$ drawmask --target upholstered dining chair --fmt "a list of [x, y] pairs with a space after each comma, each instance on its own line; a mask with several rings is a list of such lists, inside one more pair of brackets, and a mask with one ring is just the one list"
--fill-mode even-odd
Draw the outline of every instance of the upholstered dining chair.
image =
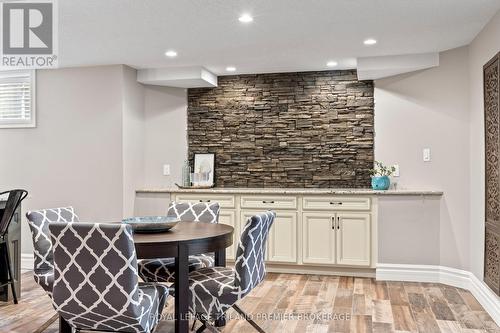
[[[220, 207], [218, 203], [203, 202], [199, 203], [185, 203], [171, 202], [166, 216], [177, 217], [182, 221], [212, 223], [218, 223]], [[175, 258], [162, 258], [160, 259], [146, 259], [140, 260], [138, 264], [139, 268], [139, 274], [142, 279], [147, 282], [163, 282], [174, 283]], [[215, 262], [213, 252], [207, 254], [193, 255], [189, 256], [189, 271], [193, 271], [205, 267], [213, 267]]]
[[49, 223], [58, 222], [70, 223], [80, 221], [73, 207], [69, 206], [67, 207], [53, 208], [34, 211], [29, 211], [26, 215], [32, 236], [34, 255], [34, 279], [46, 292], [51, 298], [52, 292], [52, 287], [54, 279], [52, 245], [49, 232]]
[[25, 199], [28, 194], [26, 190], [16, 189], [0, 193], [1, 196], [8, 194], [6, 205], [3, 213], [0, 219], [0, 253], [1, 259], [6, 264], [7, 272], [7, 281], [0, 285], [0, 287], [8, 286], [10, 283], [14, 305], [18, 303], [15, 287], [15, 281], [10, 259], [8, 238], [7, 234], [9, 226], [14, 217], [16, 211], [21, 202]]
[[139, 283], [137, 273], [137, 261], [131, 226], [117, 223], [106, 224], [78, 223], [50, 223], [49, 228], [53, 246], [54, 280], [52, 295], [53, 305], [64, 322], [76, 330], [93, 330], [111, 332], [125, 332], [148, 333], [153, 332], [158, 322], [168, 296], [168, 288], [162, 284]]
[[252, 217], [247, 221], [240, 236], [234, 268], [218, 267], [203, 268], [189, 273], [189, 280], [190, 312], [203, 323], [197, 332], [201, 332], [208, 328], [211, 332], [219, 332], [211, 323], [223, 317], [226, 311], [232, 307], [240, 314], [259, 332], [264, 332], [236, 303], [244, 297], [265, 278], [266, 272], [264, 259], [268, 235], [276, 215], [270, 211]]
[[[54, 278], [52, 244], [50, 238], [48, 224], [54, 222], [62, 222], [67, 223], [78, 222], [79, 219], [72, 206], [66, 207], [52, 208], [33, 211], [29, 211], [26, 215], [31, 232], [34, 252], [34, 281], [43, 288], [50, 298], [52, 297], [52, 289]], [[41, 333], [52, 323], [58, 319], [57, 313], [50, 318], [33, 333]]]

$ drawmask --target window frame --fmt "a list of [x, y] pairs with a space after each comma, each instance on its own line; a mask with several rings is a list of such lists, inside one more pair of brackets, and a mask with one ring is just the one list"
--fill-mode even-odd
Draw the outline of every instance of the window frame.
[[31, 101], [30, 116], [31, 116], [29, 121], [24, 120], [22, 121], [4, 121], [0, 120], [0, 129], [25, 128], [36, 128], [36, 70], [10, 70], [8, 71], [0, 71], [0, 78], [13, 76], [13, 74], [23, 74], [27, 73], [30, 77], [30, 85]]

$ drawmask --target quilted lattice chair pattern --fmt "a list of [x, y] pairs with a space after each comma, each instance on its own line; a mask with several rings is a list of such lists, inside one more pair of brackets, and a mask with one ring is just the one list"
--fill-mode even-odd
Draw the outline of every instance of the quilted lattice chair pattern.
[[[169, 207], [167, 214], [169, 216], [178, 218], [182, 221], [212, 223], [218, 223], [220, 207], [218, 203], [211, 203], [207, 202], [197, 203], [182, 203], [172, 202]], [[144, 281], [151, 282], [163, 282], [174, 283], [175, 258], [162, 258], [160, 259], [146, 259], [139, 261], [139, 274]], [[206, 267], [213, 267], [215, 262], [213, 253], [194, 255], [189, 256], [189, 272]]]
[[34, 251], [34, 280], [51, 296], [52, 292], [53, 278], [53, 260], [52, 245], [49, 232], [49, 223], [56, 222], [61, 222], [70, 223], [79, 221], [78, 217], [75, 212], [72, 206], [67, 207], [55, 208], [33, 211], [29, 211], [26, 215], [28, 222], [31, 231]]
[[[190, 310], [198, 318], [202, 318], [203, 326], [210, 325], [209, 321], [222, 317], [227, 310], [233, 306], [240, 314], [245, 314], [235, 303], [245, 296], [265, 278], [266, 272], [264, 259], [268, 235], [275, 218], [275, 213], [270, 211], [251, 217], [247, 222], [242, 232], [238, 246], [234, 269], [222, 267], [215, 267], [203, 268], [190, 273], [189, 277], [190, 281]], [[261, 330], [256, 323], [246, 318], [257, 330]]]
[[51, 223], [49, 227], [53, 248], [54, 269], [53, 304], [59, 315], [73, 328], [87, 330], [147, 333], [152, 332], [157, 324], [168, 295], [168, 288], [160, 284], [138, 283], [137, 262], [131, 227], [123, 224], [61, 223]]

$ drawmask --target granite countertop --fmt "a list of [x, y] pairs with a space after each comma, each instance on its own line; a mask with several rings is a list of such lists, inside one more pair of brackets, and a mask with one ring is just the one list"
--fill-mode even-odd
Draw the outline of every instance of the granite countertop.
[[342, 188], [338, 189], [332, 188], [221, 188], [199, 189], [160, 188], [162, 189], [140, 189], [136, 190], [136, 193], [193, 193], [216, 194], [296, 194], [294, 195], [321, 194], [348, 195], [426, 195], [439, 196], [443, 195], [443, 192], [438, 190], [406, 190], [408, 189], [396, 190], [378, 191], [370, 189], [356, 189]]

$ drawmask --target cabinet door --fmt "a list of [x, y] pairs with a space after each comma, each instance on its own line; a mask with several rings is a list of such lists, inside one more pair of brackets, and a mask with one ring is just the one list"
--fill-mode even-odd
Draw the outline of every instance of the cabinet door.
[[335, 264], [335, 227], [334, 214], [322, 213], [303, 213], [302, 226], [302, 262], [308, 264]]
[[[277, 263], [297, 263], [297, 213], [288, 211], [276, 211], [276, 217], [268, 237], [266, 256], [266, 261]], [[241, 212], [240, 230], [243, 230], [244, 226], [249, 218], [257, 214], [262, 213], [262, 211], [245, 210]]]
[[371, 242], [370, 213], [337, 213], [337, 264], [355, 266], [370, 266], [371, 246]]
[[276, 218], [270, 231], [268, 243], [268, 261], [278, 263], [297, 263], [297, 212], [292, 212], [276, 211]]
[[233, 244], [226, 249], [226, 259], [233, 260], [235, 259], [236, 250], [239, 240], [239, 228], [236, 223], [235, 214], [234, 210], [226, 210], [222, 209], [219, 214], [219, 223], [229, 225], [234, 228], [233, 239]]

